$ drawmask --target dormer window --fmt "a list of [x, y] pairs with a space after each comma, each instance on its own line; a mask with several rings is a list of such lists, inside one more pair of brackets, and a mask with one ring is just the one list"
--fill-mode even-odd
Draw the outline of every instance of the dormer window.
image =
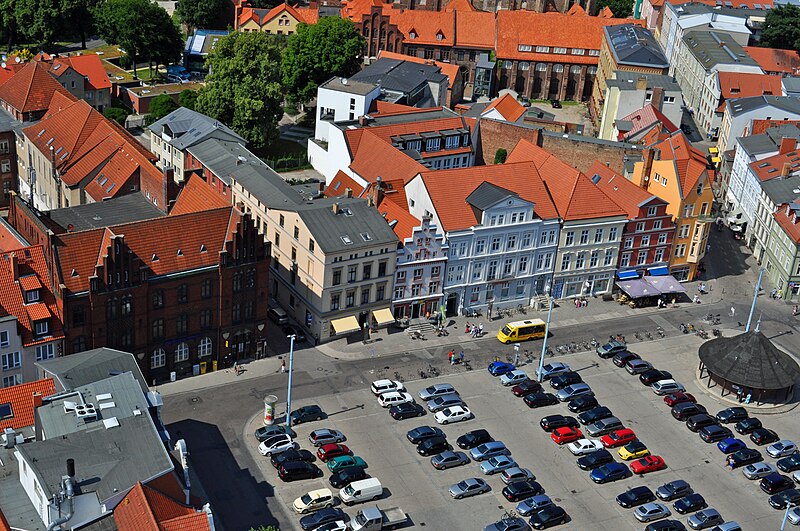
[[417, 33], [413, 30], [412, 29], [409, 33], [409, 38], [413, 40], [414, 39], [416, 39], [417, 35]]
[[30, 290], [25, 292], [26, 302], [28, 303], [32, 303], [37, 302], [40, 300], [40, 296], [38, 288], [33, 290]]
[[49, 320], [45, 319], [43, 320], [35, 321], [34, 326], [34, 334], [37, 336], [44, 336], [49, 334]]
[[439, 41], [443, 40], [444, 36], [441, 31], [437, 33], [436, 38]]

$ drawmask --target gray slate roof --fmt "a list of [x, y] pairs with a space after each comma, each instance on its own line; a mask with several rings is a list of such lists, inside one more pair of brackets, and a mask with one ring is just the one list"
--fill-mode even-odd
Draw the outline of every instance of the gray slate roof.
[[616, 70], [614, 73], [615, 78], [606, 80], [606, 85], [616, 87], [622, 90], [637, 90], [636, 85], [638, 79], [644, 77], [647, 81], [646, 87], [649, 89], [656, 87], [662, 87], [666, 91], [671, 91], [680, 92], [680, 87], [672, 76], [657, 74], [645, 74], [620, 70]]
[[761, 332], [747, 332], [734, 337], [722, 337], [705, 342], [700, 346], [699, 357], [711, 373], [737, 385], [754, 389], [773, 390], [786, 388], [796, 383], [800, 377], [800, 369], [792, 357], [780, 350]]
[[738, 138], [739, 143], [748, 155], [753, 156], [772, 152], [777, 150], [776, 144], [772, 140], [767, 134], [761, 134]]
[[168, 115], [152, 124], [149, 129], [157, 135], [161, 135], [166, 127], [168, 135], [172, 137], [170, 144], [180, 150], [184, 150], [188, 147], [211, 137], [237, 141], [245, 145], [246, 141], [223, 123], [203, 114], [184, 107], [180, 107]]
[[[780, 111], [792, 114], [796, 116], [800, 115], [800, 98], [779, 96], [754, 96], [744, 98], [730, 99], [725, 102], [732, 116], [738, 116], [764, 107], [771, 106]], [[783, 119], [783, 116], [773, 116], [772, 119], [777, 120]]]
[[166, 214], [157, 208], [140, 193], [132, 193], [100, 202], [93, 203], [52, 210], [45, 212], [50, 219], [66, 230], [71, 225], [74, 231], [88, 230], [101, 227], [106, 227], [165, 216]]
[[334, 77], [323, 83], [320, 87], [341, 92], [365, 96], [377, 88], [377, 85], [374, 83], [339, 77]]
[[785, 91], [788, 93], [795, 93], [800, 92], [800, 76], [787, 76], [782, 79], [782, 83]]
[[730, 64], [758, 66], [757, 62], [749, 56], [730, 34], [705, 30], [695, 30], [687, 33], [682, 40], [695, 58], [707, 71], [719, 64]]
[[423, 84], [427, 86], [428, 82], [440, 83], [447, 80], [447, 76], [440, 72], [440, 68], [434, 65], [422, 64], [390, 58], [381, 58], [371, 64], [352, 76], [350, 79], [366, 83], [380, 85], [381, 89], [400, 92], [407, 94]]
[[230, 185], [230, 175], [238, 168], [244, 164], [264, 167], [268, 166], [238, 141], [209, 138], [191, 146], [187, 150], [193, 157], [207, 167], [227, 185]]
[[777, 177], [760, 183], [762, 189], [770, 199], [775, 206], [780, 205], [784, 203], [788, 203], [793, 201], [800, 196], [800, 175], [795, 174], [787, 178]]
[[109, 377], [119, 373], [130, 372], [139, 384], [143, 393], [147, 393], [149, 389], [133, 354], [103, 347], [61, 357], [36, 362], [37, 366], [55, 380], [61, 388], [68, 391]]
[[483, 211], [495, 205], [499, 202], [510, 196], [518, 196], [516, 193], [488, 182], [483, 182], [466, 198], [466, 202], [481, 211]]
[[230, 174], [232, 179], [238, 183], [260, 202], [268, 208], [278, 208], [290, 210], [295, 206], [303, 202], [303, 196], [291, 187], [284, 179], [268, 166], [262, 166], [246, 164], [238, 167]]
[[629, 24], [604, 27], [605, 36], [617, 64], [665, 69], [669, 67], [669, 63], [652, 33], [647, 29], [637, 25]]

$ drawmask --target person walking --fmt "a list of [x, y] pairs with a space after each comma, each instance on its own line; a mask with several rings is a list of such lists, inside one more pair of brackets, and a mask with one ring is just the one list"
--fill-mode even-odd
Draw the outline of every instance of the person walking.
[[281, 364], [280, 371], [281, 373], [285, 373], [286, 371], [286, 363], [285, 359], [282, 359]]
[[484, 328], [482, 323], [480, 323], [478, 329], [478, 336], [481, 337], [482, 337], [483, 333], [483, 328]]
[[735, 316], [735, 307], [732, 306], [730, 310], [730, 316], [733, 317]]
[[464, 355], [463, 351], [460, 351], [459, 356], [459, 363], [463, 363], [464, 359]]

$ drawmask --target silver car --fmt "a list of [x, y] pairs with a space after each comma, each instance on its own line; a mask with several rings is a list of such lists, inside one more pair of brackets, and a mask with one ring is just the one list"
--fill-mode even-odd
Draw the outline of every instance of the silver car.
[[462, 399], [457, 394], [448, 394], [446, 395], [438, 396], [430, 400], [426, 404], [427, 408], [432, 412], [437, 412], [453, 406], [465, 405]]
[[585, 383], [576, 383], [559, 390], [556, 394], [559, 401], [564, 402], [572, 400], [581, 396], [593, 396], [594, 394], [589, 385]]
[[325, 444], [338, 443], [345, 441], [345, 436], [341, 431], [330, 429], [319, 429], [311, 432], [308, 437], [309, 442], [314, 446], [318, 447]]
[[670, 516], [671, 512], [667, 506], [661, 503], [653, 502], [655, 503], [647, 503], [640, 506], [634, 511], [635, 518], [641, 522], [648, 522], [665, 518]]
[[490, 486], [482, 478], [469, 478], [453, 485], [449, 489], [450, 495], [455, 499], [460, 499], [484, 493], [491, 490]]
[[627, 362], [625, 368], [628, 373], [633, 375], [640, 374], [649, 370], [653, 368], [651, 363], [641, 359], [634, 359]]
[[724, 520], [716, 509], [711, 508], [707, 508], [696, 513], [687, 520], [688, 525], [693, 529], [706, 529], [724, 522]]
[[538, 495], [527, 499], [517, 504], [516, 509], [517, 513], [521, 516], [528, 516], [534, 514], [540, 510], [553, 505], [552, 500], [546, 495]]
[[464, 452], [456, 451], [446, 451], [431, 457], [431, 461], [433, 467], [437, 469], [442, 470], [466, 464], [470, 462], [470, 460]]
[[492, 475], [513, 467], [518, 466], [512, 457], [504, 455], [500, 455], [491, 458], [481, 464], [480, 469], [485, 475]]
[[746, 465], [743, 469], [743, 475], [748, 479], [753, 480], [760, 479], [772, 473], [777, 472], [776, 466], [769, 463], [759, 462]]
[[525, 468], [521, 468], [516, 466], [503, 470], [500, 476], [502, 480], [506, 485], [512, 482], [517, 481], [528, 479], [534, 480], [536, 479], [533, 473], [529, 469]]
[[[570, 367], [566, 363], [558, 362], [552, 362], [545, 364], [542, 368], [541, 374], [542, 380], [548, 380], [555, 376], [565, 373], [570, 371]], [[536, 374], [538, 378], [540, 371], [537, 367]]]
[[441, 383], [432, 385], [420, 391], [418, 397], [424, 401], [428, 401], [438, 396], [453, 394], [458, 395], [458, 393], [452, 385], [448, 383]]
[[616, 417], [613, 416], [599, 421], [585, 427], [588, 434], [594, 437], [605, 435], [615, 430], [623, 428], [622, 422]]

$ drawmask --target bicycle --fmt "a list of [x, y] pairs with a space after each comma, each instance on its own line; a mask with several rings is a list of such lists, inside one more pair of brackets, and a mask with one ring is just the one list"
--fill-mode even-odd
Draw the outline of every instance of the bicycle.
[[652, 340], [653, 339], [652, 335], [649, 331], [645, 331], [645, 334], [648, 340]]
[[400, 375], [398, 371], [394, 371], [394, 374], [395, 380], [400, 382], [403, 383], [404, 381], [403, 377]]

